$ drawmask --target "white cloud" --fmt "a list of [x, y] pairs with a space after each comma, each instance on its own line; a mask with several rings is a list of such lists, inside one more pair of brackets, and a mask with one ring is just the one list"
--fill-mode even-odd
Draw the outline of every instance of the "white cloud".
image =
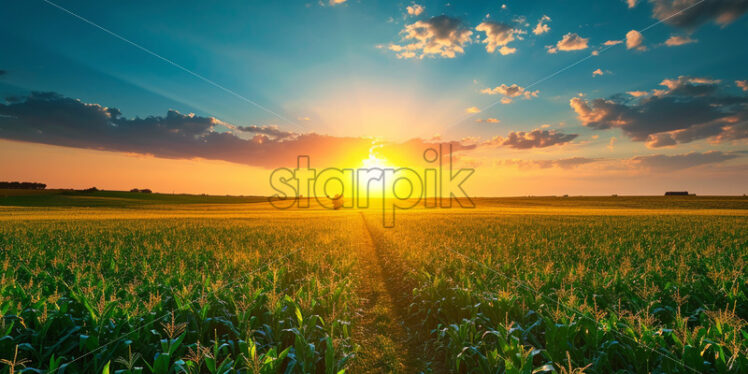
[[624, 41], [620, 40], [609, 40], [603, 43], [605, 44], [603, 45], [607, 46], [611, 46], [615, 45], [620, 44]]
[[547, 21], [551, 21], [550, 17], [546, 16], [548, 15], [543, 15], [538, 22], [536, 26], [533, 30], [534, 35], [541, 35], [550, 31], [550, 28], [547, 23], [543, 23]]
[[473, 106], [465, 109], [466, 113], [472, 113], [470, 114], [479, 113], [482, 111], [480, 109], [475, 106]]
[[641, 51], [648, 49], [643, 44], [644, 38], [640, 32], [635, 30], [630, 30], [626, 35], [626, 45], [627, 49], [635, 49]]
[[599, 68], [592, 72], [592, 76], [594, 77], [596, 76], [600, 76], [604, 75], [603, 71]]
[[626, 0], [627, 4], [630, 9], [635, 7], [637, 4], [637, 0]]

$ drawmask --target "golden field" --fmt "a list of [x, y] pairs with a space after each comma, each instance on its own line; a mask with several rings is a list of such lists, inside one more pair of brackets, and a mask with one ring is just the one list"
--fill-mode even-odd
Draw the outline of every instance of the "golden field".
[[212, 373], [401, 372], [746, 372], [748, 290], [748, 200], [744, 197], [540, 197], [476, 199], [475, 209], [417, 209], [397, 211], [395, 228], [383, 228], [380, 210], [275, 209], [262, 198], [244, 198], [99, 192], [91, 194], [0, 195], [0, 247], [2, 251], [0, 358], [3, 372], [208, 372]]

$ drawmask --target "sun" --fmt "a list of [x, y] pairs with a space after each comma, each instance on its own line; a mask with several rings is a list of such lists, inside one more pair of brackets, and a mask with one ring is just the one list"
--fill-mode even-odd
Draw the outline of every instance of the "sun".
[[[383, 198], [391, 196], [393, 181], [388, 177], [383, 177], [387, 171], [395, 169], [386, 159], [377, 157], [372, 150], [376, 147], [372, 147], [369, 154], [369, 157], [361, 160], [361, 165], [358, 169], [357, 176], [357, 184], [360, 189], [358, 193], [365, 193], [366, 196], [374, 198]], [[372, 177], [376, 180], [370, 183]]]
[[369, 156], [361, 161], [361, 168], [368, 169], [376, 169], [374, 168], [383, 169], [391, 169], [394, 167], [388, 163], [386, 159], [382, 158], [376, 156], [375, 150], [383, 145], [375, 143], [372, 144], [369, 150]]
[[370, 153], [369, 158], [363, 159], [361, 163], [363, 168], [370, 169], [375, 168], [384, 169], [389, 168], [393, 168], [387, 162], [387, 160], [379, 158], [374, 155]]

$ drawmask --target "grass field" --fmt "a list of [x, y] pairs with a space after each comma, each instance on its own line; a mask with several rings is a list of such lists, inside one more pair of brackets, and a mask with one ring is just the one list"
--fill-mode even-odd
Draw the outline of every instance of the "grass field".
[[0, 282], [0, 372], [133, 373], [228, 373], [453, 372], [470, 373], [748, 372], [748, 229], [748, 197], [636, 197], [504, 198], [476, 199], [476, 209], [416, 209], [398, 212], [395, 227], [384, 229], [377, 210], [274, 209], [261, 198], [146, 194], [114, 192], [79, 193], [59, 191], [24, 193], [8, 191], [0, 194], [0, 243], [2, 266]]

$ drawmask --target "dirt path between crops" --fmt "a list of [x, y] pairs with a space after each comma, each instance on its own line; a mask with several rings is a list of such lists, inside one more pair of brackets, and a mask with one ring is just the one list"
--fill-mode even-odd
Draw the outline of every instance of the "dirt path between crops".
[[[382, 245], [375, 240], [376, 236], [369, 227], [362, 213], [360, 238], [358, 244], [359, 266], [358, 270], [361, 283], [358, 291], [363, 300], [357, 329], [353, 331], [354, 339], [362, 346], [351, 372], [416, 373], [426, 370], [426, 365], [422, 360], [422, 342], [418, 342], [414, 336], [416, 329], [416, 323], [408, 314], [408, 307], [411, 302], [413, 284], [409, 282], [401, 260], [384, 249]], [[432, 367], [432, 371], [441, 372]]]

